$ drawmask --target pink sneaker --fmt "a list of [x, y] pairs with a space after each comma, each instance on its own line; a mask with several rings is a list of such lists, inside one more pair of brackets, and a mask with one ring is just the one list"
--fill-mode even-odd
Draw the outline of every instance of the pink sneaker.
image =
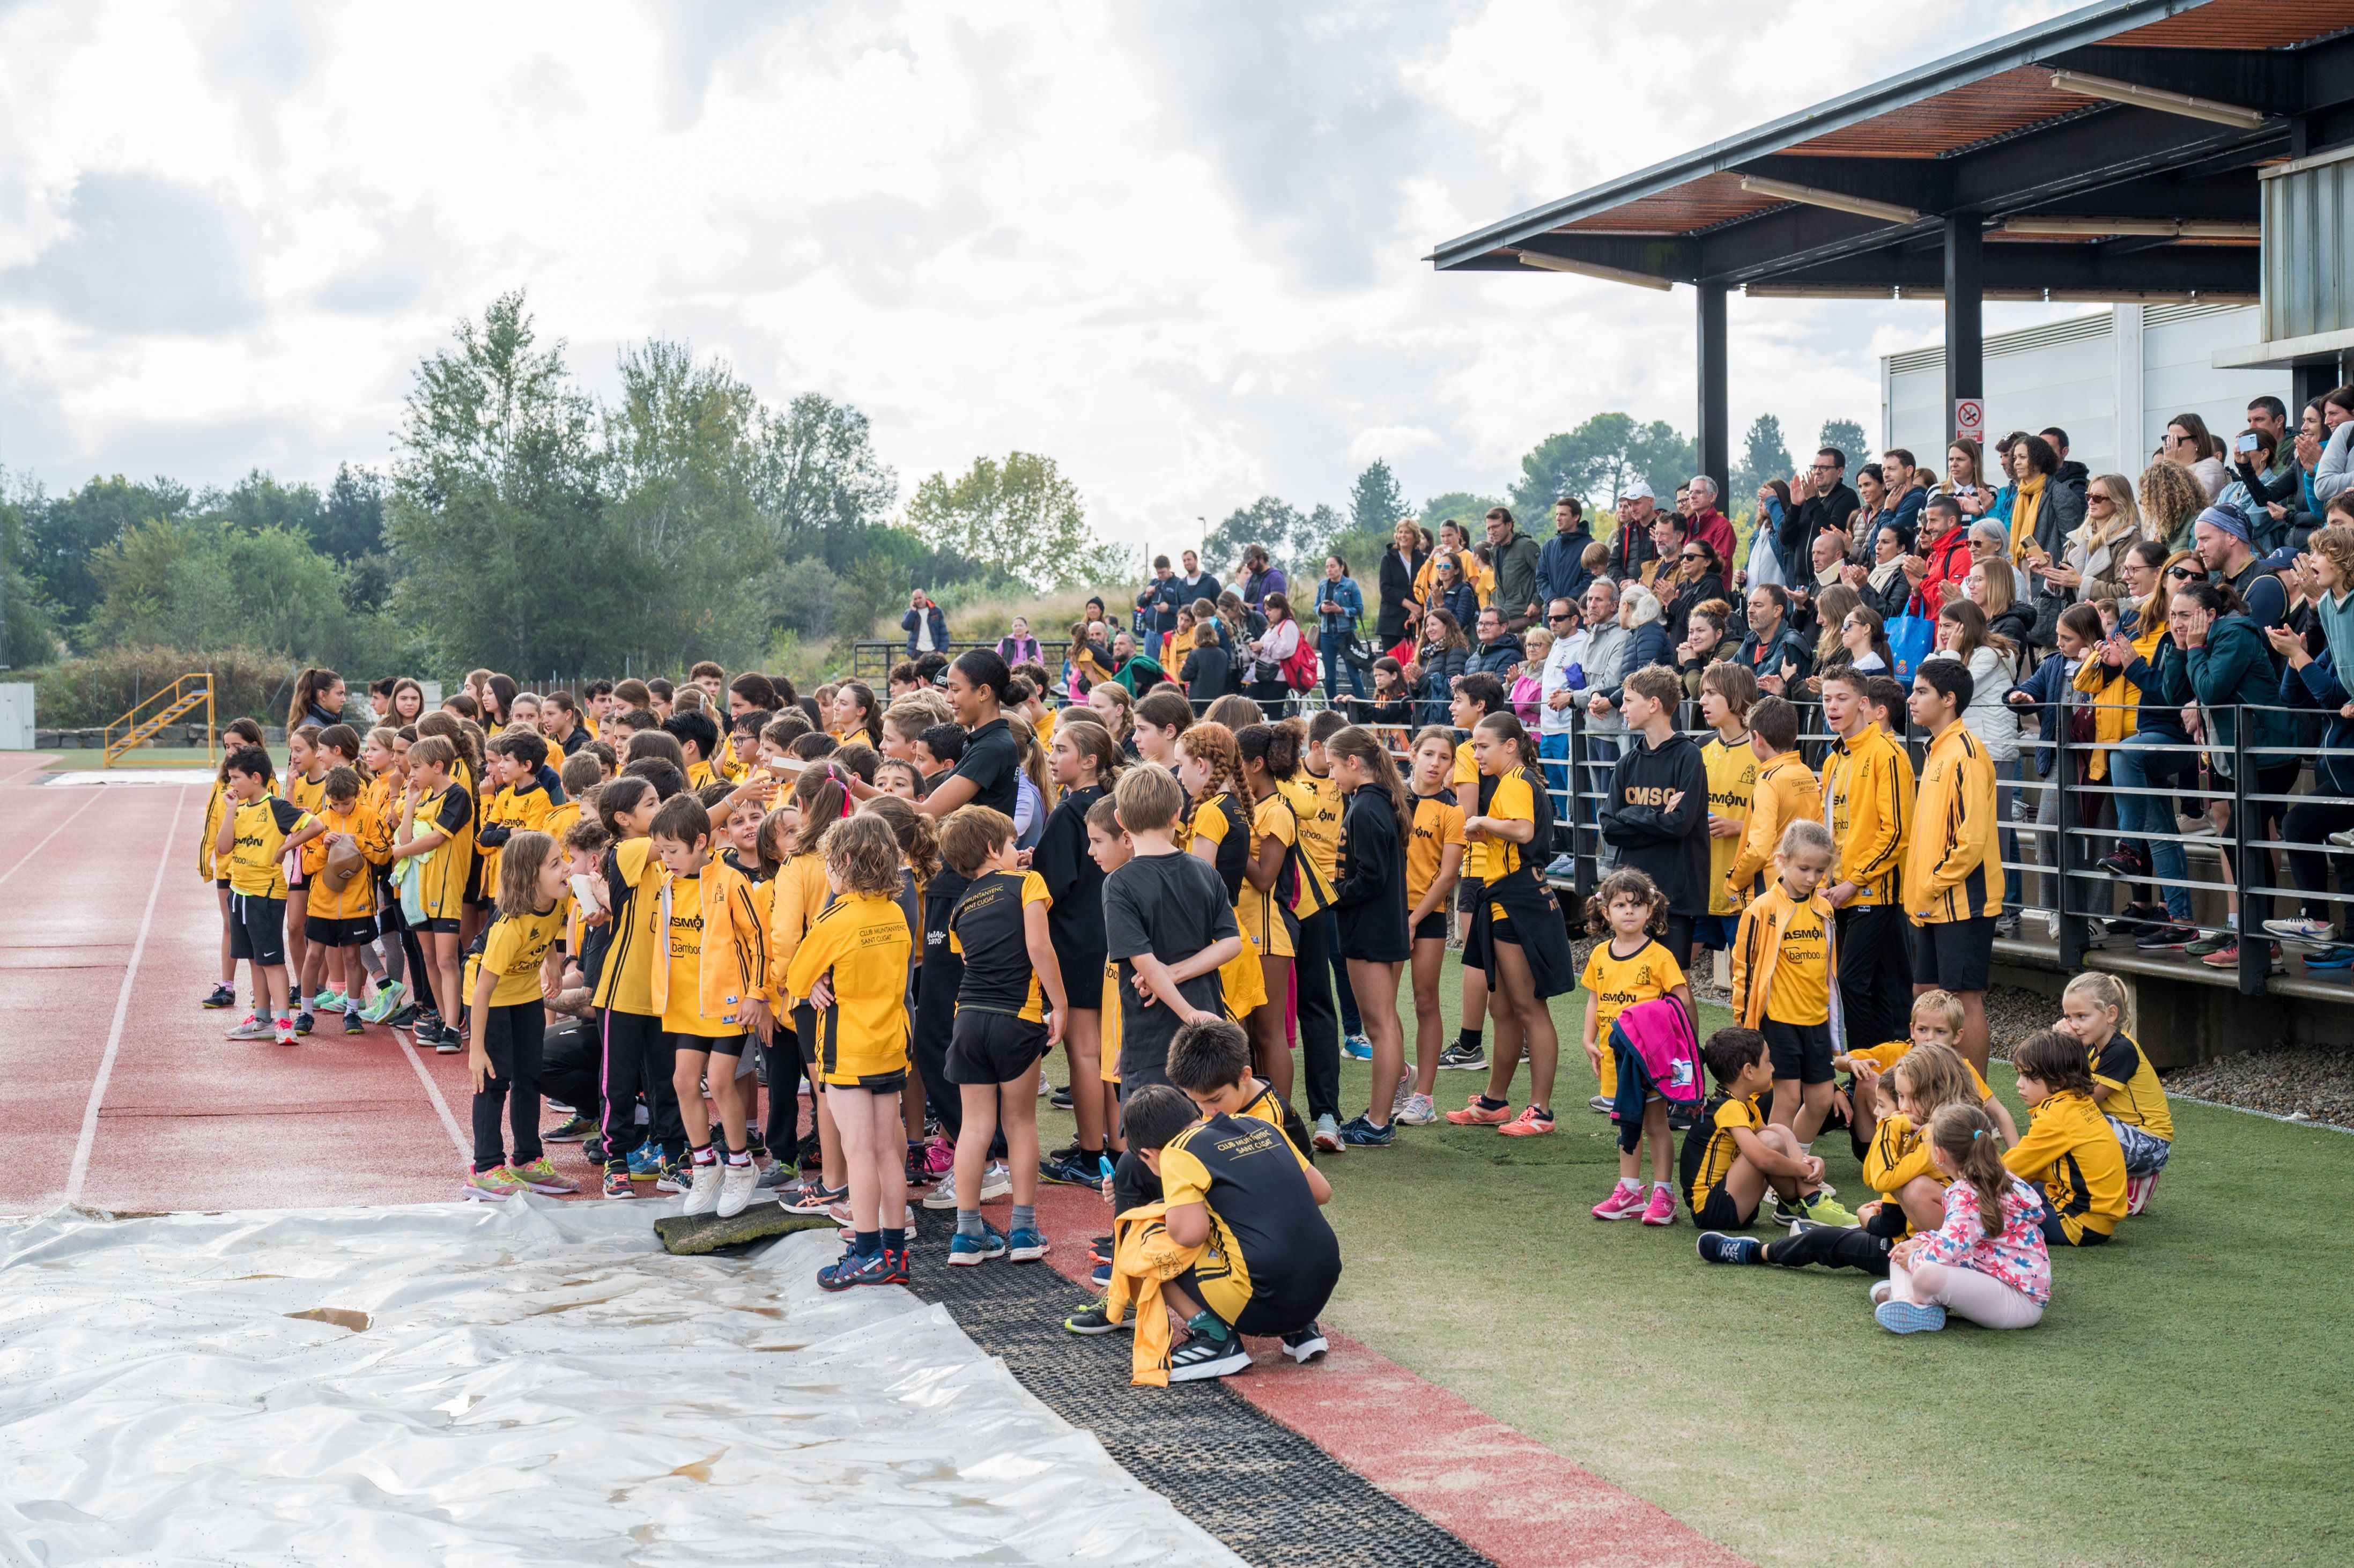
[[1672, 1188], [1659, 1183], [1652, 1188], [1648, 1204], [1642, 1211], [1640, 1216], [1642, 1224], [1650, 1226], [1670, 1226], [1676, 1223], [1676, 1204]]
[[1509, 1103], [1494, 1107], [1483, 1106], [1479, 1094], [1468, 1097], [1464, 1110], [1446, 1112], [1446, 1119], [1452, 1124], [1461, 1126], [1502, 1126], [1513, 1120]]
[[1521, 1137], [1550, 1134], [1555, 1130], [1554, 1119], [1550, 1110], [1542, 1110], [1534, 1106], [1528, 1106], [1516, 1118], [1497, 1128], [1500, 1135], [1507, 1137]]
[[928, 1140], [923, 1150], [923, 1161], [925, 1169], [935, 1180], [953, 1170], [955, 1150], [953, 1145], [942, 1136], [936, 1134]]
[[2138, 1176], [2129, 1175], [2126, 1180], [2127, 1214], [2137, 1215], [2143, 1213], [2162, 1172]]
[[1598, 1220], [1612, 1221], [1638, 1219], [1646, 1213], [1644, 1191], [1639, 1184], [1631, 1187], [1622, 1182], [1614, 1187], [1609, 1196], [1591, 1209], [1592, 1215]]

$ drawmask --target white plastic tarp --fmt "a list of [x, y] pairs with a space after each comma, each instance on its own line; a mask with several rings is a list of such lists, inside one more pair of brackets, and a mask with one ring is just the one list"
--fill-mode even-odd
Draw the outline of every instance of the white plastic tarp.
[[0, 1228], [0, 1560], [24, 1563], [500, 1564], [1234, 1563], [1240, 1562], [1025, 1392], [936, 1307], [893, 1287], [822, 1293], [812, 1274], [840, 1246], [830, 1232], [792, 1234], [754, 1260], [669, 1256], [652, 1237], [650, 1206], [514, 1200], [504, 1204], [177, 1215], [112, 1221], [68, 1210]]

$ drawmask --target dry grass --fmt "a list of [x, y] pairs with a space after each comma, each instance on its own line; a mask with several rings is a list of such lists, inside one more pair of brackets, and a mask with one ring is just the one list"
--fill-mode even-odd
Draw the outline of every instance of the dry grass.
[[[1063, 647], [1071, 623], [1080, 619], [1088, 597], [1101, 598], [1118, 627], [1127, 624], [1126, 609], [1139, 589], [1133, 586], [1056, 590], [1038, 594], [1000, 593], [961, 600], [953, 589], [944, 590], [941, 599], [951, 640], [958, 641], [994, 641], [1007, 632], [1015, 615], [1024, 616], [1044, 652]], [[813, 682], [841, 678], [850, 673], [853, 643], [863, 641], [899, 641], [902, 635], [896, 609], [864, 630], [811, 641], [783, 632], [771, 644], [767, 666]]]

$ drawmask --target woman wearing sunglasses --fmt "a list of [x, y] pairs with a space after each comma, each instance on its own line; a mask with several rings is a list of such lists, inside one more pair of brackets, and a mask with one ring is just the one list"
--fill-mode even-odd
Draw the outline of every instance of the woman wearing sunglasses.
[[1670, 591], [1660, 596], [1668, 600], [1667, 621], [1671, 645], [1684, 641], [1688, 635], [1690, 615], [1701, 604], [1727, 596], [1723, 564], [1712, 546], [1703, 539], [1687, 538], [1681, 546], [1677, 570]]

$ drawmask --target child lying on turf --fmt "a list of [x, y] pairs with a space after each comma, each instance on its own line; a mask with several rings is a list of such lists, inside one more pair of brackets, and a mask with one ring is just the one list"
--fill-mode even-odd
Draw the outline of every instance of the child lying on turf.
[[1872, 1288], [1876, 1321], [1894, 1333], [1942, 1330], [1949, 1309], [1988, 1329], [2023, 1329], [2038, 1323], [2051, 1297], [2050, 1259], [2040, 1221], [2045, 1213], [2038, 1197], [2010, 1174], [1999, 1150], [1996, 1128], [1981, 1110], [1967, 1104], [1949, 1104], [1937, 1111], [1927, 1128], [1928, 1155], [1946, 1181], [1942, 1222], [1936, 1228], [1898, 1243], [1892, 1255], [1890, 1279]]
[[2173, 1131], [2169, 1107], [2157, 1073], [2137, 1043], [2121, 1031], [2126, 999], [2123, 985], [2113, 974], [2086, 972], [2076, 975], [2065, 988], [2062, 1001], [2062, 1017], [2054, 1029], [2086, 1048], [2093, 1081], [2092, 1099], [2105, 1114], [2120, 1144], [2126, 1163], [2126, 1213], [2141, 1213], [2170, 1154]]
[[2093, 1097], [2094, 1084], [2083, 1044], [2053, 1031], [2041, 1031], [2022, 1042], [2013, 1054], [2019, 1095], [2032, 1113], [2030, 1131], [2004, 1156], [2008, 1168], [2018, 1176], [2041, 1183], [2045, 1202], [2041, 1224], [2047, 1242], [2079, 1246], [2105, 1244], [2126, 1211], [2126, 1166], [2118, 1138]]
[[[1859, 1162], [1867, 1157], [1885, 1097], [1879, 1090], [1879, 1079], [1917, 1044], [1935, 1043], [1956, 1051], [1965, 1012], [1959, 998], [1950, 991], [1934, 988], [1915, 997], [1910, 1018], [1909, 1038], [1843, 1054], [1834, 1058], [1834, 1067], [1854, 1075], [1850, 1093], [1850, 1129], [1852, 1147]], [[2018, 1130], [2006, 1107], [1995, 1097], [1983, 1076], [1963, 1057], [1963, 1065], [1969, 1069], [1978, 1102], [1997, 1126], [2006, 1147], [2018, 1142]]]

